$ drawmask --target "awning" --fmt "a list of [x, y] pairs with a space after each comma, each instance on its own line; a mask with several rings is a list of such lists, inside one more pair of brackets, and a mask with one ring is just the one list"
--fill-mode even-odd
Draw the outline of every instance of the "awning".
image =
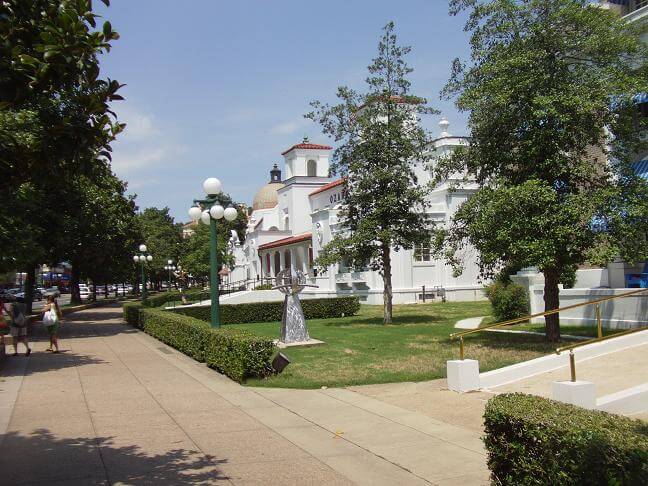
[[634, 163], [633, 166], [635, 173], [639, 176], [647, 180], [648, 180], [648, 158], [646, 158], [642, 160]]

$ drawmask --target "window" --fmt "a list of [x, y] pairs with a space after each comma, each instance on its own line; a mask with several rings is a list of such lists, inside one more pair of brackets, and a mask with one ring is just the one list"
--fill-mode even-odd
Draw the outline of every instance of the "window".
[[432, 259], [430, 244], [429, 243], [422, 245], [414, 245], [413, 257], [415, 262], [430, 262]]
[[290, 219], [287, 215], [284, 220], [284, 230], [288, 231], [289, 229], [290, 231]]
[[317, 165], [315, 160], [308, 160], [307, 165], [307, 176], [311, 177], [315, 177], [317, 174]]

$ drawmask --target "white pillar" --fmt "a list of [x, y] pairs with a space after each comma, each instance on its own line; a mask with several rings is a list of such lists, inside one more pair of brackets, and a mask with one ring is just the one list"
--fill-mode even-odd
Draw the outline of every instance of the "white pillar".
[[308, 275], [309, 274], [308, 261], [308, 247], [306, 246], [302, 246], [300, 247], [301, 261], [301, 268], [304, 275]]
[[277, 252], [274, 252], [270, 253], [270, 275], [273, 279], [276, 275], [275, 274], [275, 253]]
[[294, 248], [290, 248], [289, 250], [290, 258], [290, 267], [291, 269], [295, 269], [297, 268], [296, 261], [296, 252]]
[[280, 260], [280, 270], [284, 270], [286, 268], [286, 264], [285, 260], [284, 251], [280, 250], [279, 252]]

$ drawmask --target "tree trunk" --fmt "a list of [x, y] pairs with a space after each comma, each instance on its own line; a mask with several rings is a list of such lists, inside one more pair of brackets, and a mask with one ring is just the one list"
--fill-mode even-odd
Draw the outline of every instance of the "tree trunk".
[[[548, 269], [544, 271], [545, 282], [544, 289], [545, 312], [551, 310], [559, 308], [559, 299], [558, 272], [554, 269]], [[559, 313], [549, 315], [545, 316], [545, 327], [546, 339], [550, 342], [556, 342], [560, 340], [560, 322]]]
[[32, 310], [35, 279], [35, 272], [36, 264], [31, 264], [27, 266], [26, 272], [26, 276], [23, 289], [25, 297], [24, 301], [26, 309], [26, 315], [31, 314]]
[[384, 241], [382, 243], [382, 256], [384, 289], [383, 293], [384, 303], [384, 324], [386, 325], [391, 324], [393, 315], [392, 308], [393, 291], [392, 290], [392, 277], [390, 245]]
[[77, 265], [73, 263], [72, 265], [70, 281], [70, 291], [71, 295], [70, 300], [70, 304], [75, 305], [81, 304], [80, 292], [79, 287], [79, 282], [80, 272]]

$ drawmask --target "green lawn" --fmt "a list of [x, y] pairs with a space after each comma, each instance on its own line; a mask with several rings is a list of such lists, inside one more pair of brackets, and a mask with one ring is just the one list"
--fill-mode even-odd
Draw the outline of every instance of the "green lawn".
[[[458, 358], [459, 346], [457, 341], [449, 341], [449, 334], [456, 331], [454, 324], [460, 319], [490, 314], [490, 304], [486, 302], [447, 303], [400, 305], [394, 307], [395, 324], [388, 326], [382, 325], [382, 306], [362, 306], [359, 315], [345, 318], [312, 320], [308, 321], [310, 337], [324, 341], [324, 345], [306, 348], [290, 348], [283, 351], [292, 361], [282, 374], [265, 379], [250, 379], [247, 384], [251, 386], [298, 388], [312, 388], [408, 381], [419, 381], [445, 377], [447, 360]], [[482, 372], [549, 353], [556, 347], [544, 342], [543, 337], [486, 332], [466, 337], [466, 357], [478, 359]], [[255, 323], [230, 326], [248, 330], [260, 335], [275, 338], [279, 336], [280, 323]]]

